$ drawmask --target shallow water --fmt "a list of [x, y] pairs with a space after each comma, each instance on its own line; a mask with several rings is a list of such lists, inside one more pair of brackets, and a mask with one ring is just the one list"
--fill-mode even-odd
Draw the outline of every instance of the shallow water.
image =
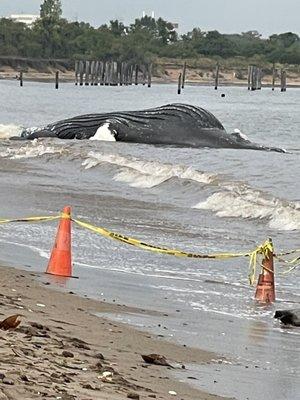
[[[92, 223], [154, 244], [198, 252], [242, 252], [250, 250], [271, 236], [277, 250], [299, 249], [300, 209], [300, 141], [299, 128], [300, 91], [291, 89], [284, 93], [265, 89], [260, 92], [249, 92], [244, 88], [225, 88], [215, 91], [210, 87], [187, 87], [181, 97], [176, 96], [176, 86], [156, 85], [149, 89], [145, 87], [75, 87], [67, 83], [56, 92], [50, 84], [29, 83], [22, 89], [14, 82], [0, 81], [1, 98], [0, 123], [0, 181], [1, 218], [56, 213], [66, 204], [72, 204], [74, 215]], [[67, 282], [67, 289], [98, 298], [160, 310], [171, 315], [163, 319], [133, 317], [128, 321], [180, 342], [215, 351], [227, 357], [233, 364], [216, 363], [209, 366], [190, 367], [197, 380], [191, 382], [215, 393], [234, 396], [238, 399], [296, 399], [299, 391], [299, 329], [282, 329], [272, 317], [275, 309], [300, 307], [299, 270], [287, 275], [277, 274], [277, 303], [268, 307], [257, 306], [253, 300], [254, 289], [247, 284], [248, 259], [221, 261], [181, 259], [150, 253], [104, 238], [74, 226], [73, 251], [76, 274], [80, 279]], [[253, 141], [287, 149], [287, 154], [225, 149], [188, 149], [99, 141], [66, 141], [45, 139], [34, 142], [12, 142], [4, 138], [20, 133], [21, 126], [34, 127], [78, 114], [144, 108], [180, 101], [205, 107], [218, 117], [229, 132], [237, 127]], [[44, 271], [55, 231], [55, 223], [1, 226], [0, 259], [9, 264]], [[277, 272], [283, 272], [282, 266], [277, 266]], [[117, 316], [125, 322], [127, 317]], [[240, 378], [236, 385], [237, 374]]]

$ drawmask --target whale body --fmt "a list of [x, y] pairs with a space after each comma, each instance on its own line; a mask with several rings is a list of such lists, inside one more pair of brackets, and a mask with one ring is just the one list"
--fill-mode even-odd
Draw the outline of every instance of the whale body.
[[202, 108], [186, 104], [170, 104], [159, 107], [143, 110], [82, 115], [60, 121], [35, 130], [24, 129], [20, 137], [13, 139], [32, 139], [44, 137], [54, 137], [62, 139], [90, 139], [96, 134], [99, 128], [104, 127], [110, 131], [116, 141], [188, 147], [196, 147], [231, 148], [265, 150], [283, 152], [283, 150], [278, 148], [265, 146], [251, 142], [248, 138], [238, 132], [229, 134], [218, 119], [208, 111]]

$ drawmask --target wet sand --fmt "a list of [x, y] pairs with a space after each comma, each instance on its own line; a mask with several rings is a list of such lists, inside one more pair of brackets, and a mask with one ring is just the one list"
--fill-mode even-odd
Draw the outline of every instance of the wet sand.
[[[137, 398], [144, 399], [183, 399], [216, 400], [222, 397], [204, 393], [172, 378], [173, 371], [183, 379], [191, 378], [188, 369], [181, 368], [186, 364], [196, 363], [207, 364], [216, 354], [167, 342], [147, 333], [136, 330], [127, 325], [113, 322], [105, 318], [96, 316], [95, 313], [146, 313], [147, 311], [116, 304], [109, 304], [75, 296], [72, 292], [66, 293], [49, 288], [49, 281], [37, 282], [38, 274], [0, 266], [0, 320], [14, 314], [20, 314], [21, 323], [15, 331], [0, 331], [0, 400], [26, 400], [46, 398], [53, 399], [82, 399], [80, 400]], [[174, 368], [147, 364], [142, 360], [141, 354], [157, 353], [165, 356]]]

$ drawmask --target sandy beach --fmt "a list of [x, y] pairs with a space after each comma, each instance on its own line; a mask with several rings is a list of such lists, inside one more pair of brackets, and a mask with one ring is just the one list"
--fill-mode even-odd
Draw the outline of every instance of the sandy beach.
[[[206, 85], [213, 86], [215, 79], [214, 75], [215, 71], [215, 68], [187, 67], [186, 84], [189, 85]], [[158, 84], [177, 84], [179, 75], [182, 71], [182, 66], [174, 64], [159, 64], [157, 73], [153, 75], [152, 82]], [[27, 67], [23, 74], [24, 82], [51, 82], [55, 83], [55, 74], [57, 69], [49, 67], [47, 71], [40, 71], [36, 69]], [[221, 71], [219, 82], [219, 86], [247, 86], [247, 71], [244, 69], [242, 78], [238, 78], [237, 70], [233, 68], [227, 68]], [[14, 80], [18, 81], [20, 70], [6, 66], [0, 66], [0, 80]], [[75, 71], [63, 69], [59, 71], [59, 79], [61, 83], [75, 83]], [[300, 87], [300, 78], [299, 73], [293, 72], [288, 72], [287, 83], [289, 87], [298, 88]], [[272, 75], [265, 72], [262, 83], [264, 87], [272, 87]], [[276, 87], [280, 87], [280, 80], [278, 76], [276, 82]]]
[[193, 379], [188, 370], [182, 367], [186, 363], [208, 363], [215, 354], [167, 342], [147, 333], [136, 330], [127, 325], [113, 322], [105, 318], [96, 316], [95, 313], [144, 313], [148, 311], [131, 308], [117, 304], [109, 304], [75, 296], [72, 292], [66, 293], [49, 288], [50, 284], [47, 277], [38, 282], [39, 274], [0, 266], [0, 320], [14, 314], [20, 314], [21, 323], [15, 331], [1, 331], [0, 338], [0, 396], [0, 400], [62, 399], [117, 399], [131, 398], [136, 399], [195, 399], [204, 400], [219, 399], [220, 397], [201, 392], [172, 378], [173, 368], [147, 364], [141, 359], [141, 354], [157, 353], [165, 356], [176, 372], [180, 371], [183, 379]]

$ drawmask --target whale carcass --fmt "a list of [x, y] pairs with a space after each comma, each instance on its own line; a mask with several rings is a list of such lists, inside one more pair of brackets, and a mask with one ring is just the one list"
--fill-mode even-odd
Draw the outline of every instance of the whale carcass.
[[169, 104], [160, 107], [136, 111], [112, 112], [106, 113], [82, 115], [56, 122], [35, 130], [25, 129], [18, 139], [32, 139], [44, 137], [54, 137], [62, 139], [90, 139], [97, 133], [98, 129], [105, 127], [113, 136], [114, 140], [119, 141], [150, 144], [195, 147], [231, 148], [265, 150], [282, 152], [282, 149], [260, 145], [252, 142], [246, 137], [238, 132], [229, 134], [218, 119], [208, 111], [202, 108], [186, 104]]

